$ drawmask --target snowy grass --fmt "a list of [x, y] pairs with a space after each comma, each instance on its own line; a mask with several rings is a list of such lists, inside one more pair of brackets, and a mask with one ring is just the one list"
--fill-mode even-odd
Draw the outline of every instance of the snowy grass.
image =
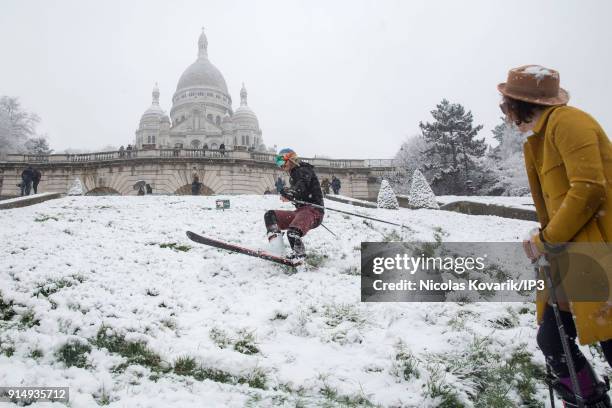
[[[0, 367], [0, 384], [70, 386], [71, 407], [109, 406], [114, 407], [201, 407], [204, 400], [209, 407], [277, 406], [306, 407], [471, 407], [542, 406], [548, 393], [540, 379], [544, 361], [535, 344], [534, 305], [517, 303], [360, 303], [360, 242], [365, 241], [518, 241], [534, 224], [530, 222], [429, 210], [391, 210], [362, 208], [330, 201], [328, 206], [407, 224], [405, 230], [328, 211], [323, 223], [339, 236], [337, 240], [320, 227], [304, 238], [309, 255], [304, 270], [298, 273], [264, 261], [195, 244], [185, 238], [186, 229], [252, 247], [266, 247], [263, 214], [269, 208], [291, 208], [273, 196], [231, 196], [231, 210], [211, 210], [217, 197], [70, 197], [0, 213]], [[595, 347], [591, 352], [601, 369], [601, 359]]]

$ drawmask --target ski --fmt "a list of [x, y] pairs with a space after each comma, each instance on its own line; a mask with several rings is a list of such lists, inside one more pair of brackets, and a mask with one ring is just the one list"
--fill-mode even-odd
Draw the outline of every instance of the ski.
[[273, 255], [264, 251], [247, 248], [234, 244], [206, 237], [187, 230], [186, 234], [189, 239], [200, 244], [206, 245], [226, 250], [231, 252], [243, 254], [270, 261], [275, 263], [292, 267], [296, 267], [302, 263], [301, 261], [294, 261], [290, 259]]

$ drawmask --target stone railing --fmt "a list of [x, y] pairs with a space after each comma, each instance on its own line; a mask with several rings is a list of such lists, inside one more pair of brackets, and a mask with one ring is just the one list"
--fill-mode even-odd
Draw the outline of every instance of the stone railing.
[[[233, 159], [250, 160], [258, 162], [274, 163], [275, 154], [264, 152], [252, 152], [244, 150], [223, 150], [183, 149], [152, 149], [150, 150], [130, 150], [75, 154], [57, 154], [45, 155], [11, 154], [6, 155], [4, 162], [8, 163], [47, 164], [98, 162], [154, 158], [164, 158]], [[366, 160], [354, 159], [303, 158], [303, 160], [315, 166], [337, 168], [359, 168], [382, 167], [389, 168], [394, 166], [394, 161], [390, 159], [373, 159]]]

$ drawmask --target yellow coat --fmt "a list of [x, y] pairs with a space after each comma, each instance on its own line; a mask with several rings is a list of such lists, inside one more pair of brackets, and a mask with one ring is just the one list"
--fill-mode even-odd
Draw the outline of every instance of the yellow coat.
[[[545, 243], [579, 243], [569, 245], [590, 245], [585, 243], [612, 243], [612, 144], [599, 124], [589, 115], [575, 108], [566, 106], [557, 106], [546, 109], [534, 127], [534, 134], [528, 138], [524, 146], [526, 168], [533, 198]], [[570, 301], [581, 345], [612, 339], [612, 303], [600, 302]], [[563, 289], [569, 294], [579, 286], [590, 288], [612, 287], [612, 272], [611, 268], [612, 244], [597, 244], [598, 260], [603, 259], [604, 271], [598, 279], [590, 280], [593, 276], [588, 267], [568, 267], [567, 280], [563, 280]], [[549, 294], [545, 291], [538, 294], [537, 307], [539, 323], [543, 312]], [[537, 246], [545, 251], [544, 244], [537, 238]]]

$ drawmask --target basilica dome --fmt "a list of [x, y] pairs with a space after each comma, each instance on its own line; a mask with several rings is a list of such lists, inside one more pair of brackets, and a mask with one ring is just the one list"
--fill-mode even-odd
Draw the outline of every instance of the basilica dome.
[[198, 59], [185, 70], [178, 81], [177, 87], [177, 91], [188, 88], [211, 88], [222, 92], [228, 96], [228, 89], [224, 78], [220, 71], [209, 61], [207, 51], [208, 43], [204, 32], [202, 30], [198, 43]]
[[256, 129], [259, 125], [257, 117], [253, 111], [248, 105], [247, 100], [247, 92], [243, 82], [240, 95], [241, 97], [241, 104], [235, 111], [232, 120], [237, 123], [253, 125]]
[[150, 107], [145, 111], [141, 117], [141, 124], [146, 122], [149, 123], [158, 123], [165, 114], [159, 104], [159, 95], [160, 97], [159, 89], [156, 83], [152, 92], [152, 103]]

